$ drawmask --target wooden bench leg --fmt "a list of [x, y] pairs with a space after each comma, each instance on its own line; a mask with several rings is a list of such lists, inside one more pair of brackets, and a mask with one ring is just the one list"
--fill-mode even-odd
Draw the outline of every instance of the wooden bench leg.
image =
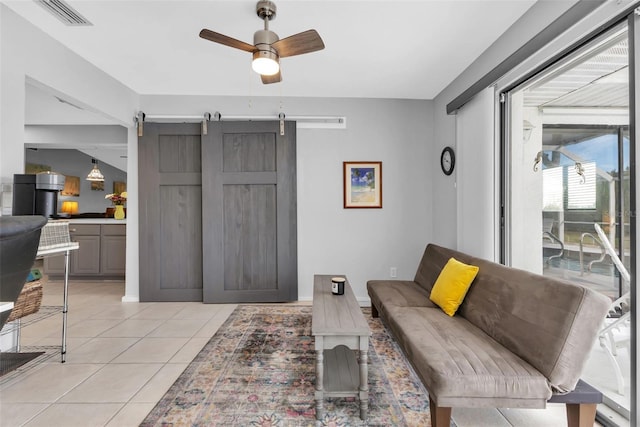
[[595, 420], [597, 404], [571, 404], [567, 403], [566, 408], [568, 427], [593, 427]]
[[378, 310], [377, 309], [374, 304], [371, 304], [371, 314], [372, 318], [378, 318], [379, 316]]
[[432, 427], [450, 427], [452, 407], [437, 407], [430, 398], [429, 402], [430, 406], [431, 424]]

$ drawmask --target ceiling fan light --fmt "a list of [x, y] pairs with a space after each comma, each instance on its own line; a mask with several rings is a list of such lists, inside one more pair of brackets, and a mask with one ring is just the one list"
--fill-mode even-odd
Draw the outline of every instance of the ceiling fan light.
[[269, 51], [256, 51], [253, 55], [252, 67], [255, 72], [261, 75], [265, 75], [269, 76], [274, 75], [278, 73], [280, 69], [279, 64], [279, 60], [278, 55], [274, 53]]

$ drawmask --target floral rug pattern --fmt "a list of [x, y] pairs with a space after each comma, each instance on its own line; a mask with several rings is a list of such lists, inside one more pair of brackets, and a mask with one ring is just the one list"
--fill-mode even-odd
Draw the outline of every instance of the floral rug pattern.
[[430, 426], [427, 392], [387, 330], [379, 319], [372, 319], [368, 308], [362, 309], [372, 332], [369, 349], [369, 415], [366, 422], [359, 419], [359, 401], [354, 398], [328, 398], [324, 400], [325, 413], [321, 421], [315, 420], [315, 362], [314, 339], [311, 335], [311, 307], [286, 305], [240, 305], [230, 316], [144, 420], [141, 426], [246, 426], [269, 427], [309, 426]]

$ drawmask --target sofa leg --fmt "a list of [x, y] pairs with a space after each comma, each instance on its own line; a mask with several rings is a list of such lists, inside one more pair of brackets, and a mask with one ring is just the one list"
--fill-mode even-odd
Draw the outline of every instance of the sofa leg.
[[567, 419], [569, 427], [591, 427], [594, 425], [596, 413], [597, 404], [593, 403], [585, 404], [571, 404], [567, 403], [566, 406]]
[[429, 403], [430, 406], [431, 424], [432, 427], [450, 427], [452, 407], [437, 407], [430, 398]]
[[379, 315], [378, 311], [376, 307], [372, 302], [371, 307], [371, 314], [372, 318], [378, 318], [379, 316]]

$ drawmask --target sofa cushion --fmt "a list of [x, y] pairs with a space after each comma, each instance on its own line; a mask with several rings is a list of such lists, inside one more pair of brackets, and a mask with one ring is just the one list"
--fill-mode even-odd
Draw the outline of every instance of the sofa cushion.
[[368, 293], [370, 296], [372, 304], [378, 309], [379, 313], [384, 318], [386, 313], [387, 307], [392, 305], [405, 307], [414, 306], [423, 306], [437, 308], [429, 299], [429, 293], [412, 281], [390, 280], [369, 280], [367, 284]]
[[528, 362], [546, 376], [555, 391], [566, 392], [574, 389], [586, 362], [610, 303], [607, 297], [585, 287], [561, 281], [476, 258], [471, 263], [481, 268], [458, 313], [509, 350]]
[[453, 316], [462, 302], [473, 280], [476, 276], [478, 271], [478, 267], [466, 264], [459, 261], [452, 257], [443, 268], [431, 291], [429, 298], [447, 314]]
[[418, 266], [414, 280], [415, 282], [430, 293], [441, 271], [450, 258], [453, 257], [459, 261], [468, 264], [472, 264], [473, 257], [466, 254], [432, 244], [428, 244], [421, 260]]
[[410, 307], [388, 306], [387, 317], [389, 325], [429, 392], [431, 398], [435, 399], [438, 406], [458, 406], [473, 407], [490, 405], [496, 407], [519, 407], [542, 408], [553, 393], [545, 377], [527, 362], [511, 352], [461, 316], [449, 317], [440, 310], [426, 307]]

